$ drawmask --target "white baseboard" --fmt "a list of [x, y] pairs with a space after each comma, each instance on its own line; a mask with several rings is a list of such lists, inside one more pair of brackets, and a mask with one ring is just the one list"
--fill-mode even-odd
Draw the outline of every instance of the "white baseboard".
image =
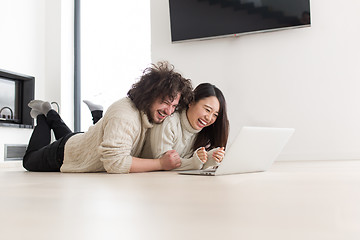
[[22, 168], [23, 170], [22, 161], [9, 161], [3, 162], [5, 161], [0, 161], [0, 168], [18, 168], [16, 169]]

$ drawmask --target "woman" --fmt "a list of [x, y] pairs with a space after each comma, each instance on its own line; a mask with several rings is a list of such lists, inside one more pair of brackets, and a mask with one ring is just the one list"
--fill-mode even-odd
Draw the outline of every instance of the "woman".
[[182, 165], [174, 170], [179, 170], [202, 169], [218, 165], [223, 159], [228, 138], [229, 130], [229, 124], [226, 107], [226, 101], [221, 91], [214, 85], [208, 83], [204, 83], [197, 86], [194, 91], [194, 101], [188, 105], [187, 109], [181, 112], [176, 112], [165, 120], [161, 125], [157, 125], [152, 128], [148, 134], [146, 140], [141, 156], [145, 158], [150, 157], [156, 158], [161, 156], [169, 150], [176, 150], [180, 156]]

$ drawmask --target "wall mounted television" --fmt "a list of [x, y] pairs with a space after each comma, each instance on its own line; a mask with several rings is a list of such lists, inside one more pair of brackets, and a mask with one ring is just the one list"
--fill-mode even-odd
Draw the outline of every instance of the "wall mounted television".
[[286, 29], [298, 27], [306, 27], [311, 25], [310, 14], [310, 0], [169, 0], [170, 20], [172, 42], [176, 42], [188, 40], [216, 38], [217, 37], [236, 36], [244, 34]]

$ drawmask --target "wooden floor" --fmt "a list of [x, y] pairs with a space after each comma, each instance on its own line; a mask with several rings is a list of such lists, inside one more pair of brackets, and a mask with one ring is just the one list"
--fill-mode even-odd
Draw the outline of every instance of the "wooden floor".
[[324, 161], [320, 162], [276, 162], [269, 172], [211, 177], [205, 176], [185, 176], [172, 172], [160, 172], [119, 175], [112, 175], [104, 173], [86, 174], [40, 173], [27, 172], [20, 168], [0, 168], [0, 239], [9, 239], [88, 239], [226, 239], [263, 240], [267, 239], [282, 240], [326, 240], [337, 239], [345, 240], [360, 239], [360, 161]]

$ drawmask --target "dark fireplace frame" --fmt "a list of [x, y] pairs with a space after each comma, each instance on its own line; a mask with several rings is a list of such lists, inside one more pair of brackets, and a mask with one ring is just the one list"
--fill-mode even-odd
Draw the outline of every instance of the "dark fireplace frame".
[[0, 120], [0, 127], [5, 127], [28, 128], [34, 128], [34, 121], [30, 115], [30, 109], [27, 104], [34, 99], [35, 77], [25, 75], [1, 69], [0, 70], [0, 77], [11, 81], [15, 81], [19, 82], [19, 101], [18, 105], [20, 112], [20, 121], [16, 122], [9, 120]]

